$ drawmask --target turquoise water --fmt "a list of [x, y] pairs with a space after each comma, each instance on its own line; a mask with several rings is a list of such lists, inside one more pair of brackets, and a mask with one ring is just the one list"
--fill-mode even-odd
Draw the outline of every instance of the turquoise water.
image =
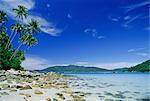
[[113, 73], [109, 73], [103, 74], [105, 73], [95, 74], [86, 74], [82, 73], [84, 74], [66, 74], [68, 75], [72, 75], [73, 77], [72, 79], [68, 81], [69, 85], [72, 87], [75, 92], [79, 91], [82, 92], [86, 92], [87, 95], [85, 97], [86, 101], [104, 101], [109, 99], [111, 101], [111, 100], [118, 101], [118, 100], [125, 101], [150, 101], [145, 99], [150, 99], [150, 74], [148, 73]]

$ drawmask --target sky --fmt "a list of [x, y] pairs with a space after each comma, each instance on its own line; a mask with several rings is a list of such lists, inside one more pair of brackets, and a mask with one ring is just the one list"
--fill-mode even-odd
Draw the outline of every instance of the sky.
[[[12, 24], [17, 20], [14, 13], [11, 9], [16, 7], [19, 5], [23, 5], [28, 8], [29, 15], [27, 19], [22, 22], [27, 23], [30, 19], [34, 18], [40, 23], [40, 27], [42, 32], [37, 35], [39, 41], [38, 45], [34, 46], [27, 51], [26, 56], [26, 60], [21, 64], [27, 69], [41, 69], [46, 68], [50, 66], [76, 64], [74, 65], [96, 66], [101, 68], [112, 69], [116, 68], [129, 67], [137, 64], [149, 59], [149, 37], [150, 39], [149, 33], [150, 29], [149, 22], [149, 14], [150, 0], [0, 0], [0, 10], [4, 11], [8, 14], [9, 20], [8, 27]], [[18, 41], [17, 39], [14, 43], [14, 48], [18, 46]], [[26, 47], [22, 47], [22, 51], [23, 49]]]

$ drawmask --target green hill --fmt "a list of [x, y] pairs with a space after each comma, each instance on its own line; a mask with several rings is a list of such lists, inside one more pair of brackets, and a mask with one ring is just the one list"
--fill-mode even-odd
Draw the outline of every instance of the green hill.
[[129, 71], [132, 72], [130, 71], [135, 72], [133, 71], [138, 72], [150, 72], [150, 60], [148, 60], [142, 63], [132, 67], [127, 70]]
[[69, 65], [67, 66], [55, 66], [47, 68], [42, 70], [44, 73], [44, 71], [49, 72], [56, 72], [63, 73], [61, 72], [70, 73], [82, 73], [82, 72], [86, 73], [87, 71], [87, 73], [98, 72], [105, 72], [109, 70], [100, 68], [96, 67], [89, 67], [81, 66], [73, 65]]
[[135, 66], [133, 66], [129, 68], [121, 68], [112, 70], [112, 71], [117, 72], [150, 72], [150, 60], [148, 60]]
[[101, 68], [95, 67], [91, 67], [79, 66], [75, 65], [61, 66], [55, 66], [51, 67], [41, 70], [37, 70], [35, 71], [47, 73], [47, 72], [51, 72], [66, 73], [91, 73], [106, 72], [150, 72], [150, 60], [148, 60], [144, 62], [135, 66], [127, 68], [120, 68], [112, 70], [109, 70]]

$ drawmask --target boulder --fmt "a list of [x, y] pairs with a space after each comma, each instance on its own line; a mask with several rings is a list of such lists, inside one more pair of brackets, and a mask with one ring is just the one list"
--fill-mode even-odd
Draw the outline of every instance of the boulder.
[[44, 93], [38, 90], [35, 90], [34, 93], [40, 95]]

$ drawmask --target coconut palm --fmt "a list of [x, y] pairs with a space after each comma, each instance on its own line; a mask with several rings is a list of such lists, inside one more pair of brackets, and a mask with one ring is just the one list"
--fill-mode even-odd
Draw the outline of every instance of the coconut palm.
[[6, 13], [2, 11], [0, 11], [0, 30], [5, 30], [3, 31], [7, 30], [7, 28], [1, 25], [4, 23], [7, 21], [8, 21]]
[[18, 51], [19, 53], [19, 50], [23, 44], [26, 44], [26, 41], [29, 36], [28, 37], [29, 33], [28, 35], [28, 30], [24, 28], [24, 29], [21, 30], [20, 39], [21, 44], [20, 44], [13, 54], [10, 58], [9, 60], [11, 60], [17, 53]]
[[23, 21], [24, 18], [27, 18], [28, 15], [27, 8], [21, 5], [19, 5], [18, 8], [14, 8], [13, 10], [16, 14], [17, 16], [15, 17], [17, 17]]
[[[29, 39], [30, 36], [36, 34], [37, 33], [40, 32], [40, 26], [37, 21], [33, 19], [31, 19], [31, 22], [29, 22], [29, 24], [27, 24], [27, 29], [25, 29], [27, 31], [25, 32], [26, 34], [24, 34], [24, 36], [21, 37], [20, 39], [22, 40], [20, 40], [21, 41], [21, 44], [19, 45], [15, 52], [14, 52], [14, 54], [11, 56], [10, 61], [16, 55], [17, 52], [23, 44], [26, 44], [28, 39]], [[27, 35], [26, 35], [27, 34]]]
[[31, 35], [30, 36], [27, 40], [26, 44], [28, 47], [28, 49], [33, 46], [37, 44], [38, 44], [38, 40], [34, 37]]
[[39, 24], [36, 20], [32, 19], [31, 18], [31, 22], [28, 23], [30, 24], [27, 24], [28, 29], [30, 34], [34, 34], [37, 33], [41, 31], [40, 29], [40, 25]]
[[5, 12], [1, 11], [0, 12], [0, 25], [3, 24], [6, 20], [7, 22], [7, 16]]
[[[24, 18], [27, 18], [28, 15], [27, 8], [21, 5], [19, 5], [18, 8], [15, 8], [13, 10], [16, 13], [16, 17], [17, 17], [23, 21]], [[12, 27], [12, 32], [10, 36], [10, 39], [11, 39], [10, 43], [8, 41], [6, 45], [6, 50], [12, 42], [14, 40], [15, 37], [18, 32], [18, 31], [21, 31], [21, 26], [20, 26], [21, 25], [18, 21], [16, 24], [13, 25], [13, 27]], [[13, 35], [13, 33], [15, 34]], [[15, 33], [14, 32], [15, 32]], [[11, 37], [12, 37], [12, 38]]]
[[6, 45], [6, 50], [8, 48], [13, 41], [15, 37], [17, 34], [18, 33], [21, 31], [23, 26], [22, 27], [22, 23], [21, 25], [18, 21], [17, 23], [13, 24], [11, 29], [10, 42], [8, 41]]

